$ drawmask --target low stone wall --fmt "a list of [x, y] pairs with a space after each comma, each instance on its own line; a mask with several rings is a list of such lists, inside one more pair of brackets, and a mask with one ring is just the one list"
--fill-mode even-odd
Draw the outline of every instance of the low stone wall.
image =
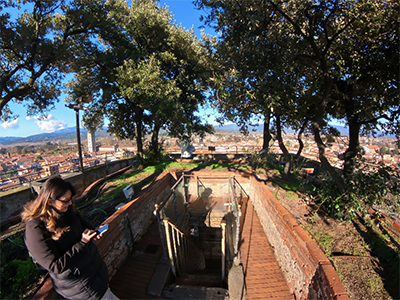
[[251, 153], [228, 153], [210, 152], [208, 153], [192, 153], [191, 157], [186, 159], [185, 158], [181, 159], [181, 153], [177, 154], [175, 153], [171, 154], [167, 154], [176, 160], [189, 161], [197, 162], [200, 161], [224, 161], [239, 160], [246, 159], [246, 156]]
[[[102, 223], [109, 224], [109, 229], [100, 240], [96, 241], [99, 250], [108, 268], [110, 281], [115, 274], [119, 267], [122, 265], [134, 248], [135, 244], [139, 242], [150, 226], [156, 219], [153, 213], [156, 204], [161, 202], [175, 183], [176, 179], [169, 173], [162, 173], [151, 185], [141, 192], [132, 200], [126, 204]], [[32, 298], [32, 300], [39, 300], [60, 299], [60, 297], [54, 290], [50, 278], [48, 278], [40, 289]]]
[[[62, 178], [69, 181], [74, 187], [77, 195], [81, 195], [86, 188], [88, 186], [99, 179], [106, 177], [108, 175], [128, 166], [133, 166], [136, 162], [136, 160], [132, 158], [127, 159], [123, 159], [115, 161], [109, 162], [106, 164], [99, 165], [91, 168], [85, 169], [83, 173], [82, 172], [70, 173], [66, 173], [60, 174]], [[42, 185], [48, 178], [45, 178], [31, 183], [36, 192], [38, 193]]]
[[[6, 192], [8, 193], [0, 193], [0, 218], [1, 222], [0, 227], [12, 223], [19, 222], [21, 210], [26, 203], [34, 199], [39, 191], [42, 185], [48, 178], [44, 178], [35, 182], [31, 182], [32, 188], [27, 187], [23, 187], [14, 193]], [[114, 161], [109, 163], [84, 170], [84, 173], [79, 172], [75, 173], [66, 173], [60, 174], [63, 179], [69, 181], [73, 186], [76, 192], [76, 195], [81, 195], [88, 186], [94, 182], [128, 166], [132, 166], [137, 162], [133, 159], [121, 159], [123, 160]]]
[[11, 194], [10, 192], [4, 193], [7, 196], [0, 196], [0, 222], [1, 220], [0, 226], [2, 227], [11, 223], [12, 224], [19, 222], [20, 218], [20, 213], [24, 204], [34, 199], [35, 193], [31, 191], [30, 187], [23, 187], [18, 189], [19, 190]]
[[273, 248], [275, 253], [279, 253], [276, 257], [277, 261], [285, 276], [290, 290], [296, 295], [296, 299], [328, 299], [349, 299], [345, 289], [332, 265], [327, 257], [314, 241], [272, 194], [267, 187], [254, 176], [250, 179], [252, 187], [249, 191], [250, 198], [270, 244]]

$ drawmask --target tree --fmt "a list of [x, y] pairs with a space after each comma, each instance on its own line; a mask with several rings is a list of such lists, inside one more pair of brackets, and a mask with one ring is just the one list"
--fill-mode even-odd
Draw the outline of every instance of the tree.
[[9, 178], [17, 176], [17, 171], [12, 167], [10, 168], [9, 168], [5, 174], [5, 178]]
[[[74, 47], [78, 44], [90, 44], [90, 38], [99, 21], [103, 17], [108, 6], [105, 1], [74, 1], [44, 1], [38, 0], [24, 1], [22, 7], [20, 1], [4, 1], [0, 2], [4, 9], [0, 16], [0, 58], [1, 62], [0, 87], [0, 118], [5, 121], [15, 118], [8, 104], [13, 102], [24, 104], [27, 108], [27, 115], [33, 115], [44, 114], [53, 107], [61, 92], [63, 76], [69, 71], [69, 63], [73, 58]], [[8, 8], [31, 9], [29, 13], [25, 10], [18, 18], [12, 19], [11, 13], [7, 12]]]
[[210, 47], [209, 51], [213, 56], [213, 75], [208, 83], [213, 89], [214, 106], [223, 116], [218, 120], [222, 123], [226, 120], [232, 121], [238, 125], [242, 133], [248, 133], [250, 127], [261, 120], [264, 122], [263, 149], [267, 150], [272, 139], [270, 128], [276, 93], [275, 88], [279, 89], [279, 84], [275, 87], [271, 82], [277, 82], [278, 76], [270, 71], [271, 56], [278, 58], [273, 50], [273, 42], [266, 42], [268, 33], [263, 31], [258, 24], [267, 23], [270, 16], [262, 14], [256, 16], [246, 8], [247, 4], [239, 1], [216, 2], [204, 1], [195, 1], [196, 5], [200, 8], [208, 6], [213, 8], [205, 22], [211, 25], [215, 21], [214, 29], [222, 34], [217, 40], [207, 40], [206, 44]]
[[164, 129], [172, 135], [179, 137], [189, 137], [194, 133], [203, 134], [212, 130], [211, 126], [204, 124], [200, 116], [195, 115], [199, 105], [205, 101], [205, 94], [197, 80], [206, 74], [205, 54], [192, 31], [186, 31], [174, 24], [171, 14], [164, 8], [158, 6], [152, 1], [133, 2], [130, 8], [121, 4], [119, 11], [113, 15], [114, 28], [118, 28], [118, 32], [109, 33], [106, 27], [102, 33], [102, 41], [107, 47], [105, 51], [99, 48], [95, 50], [96, 54], [89, 65], [90, 69], [78, 71], [77, 80], [72, 86], [71, 92], [76, 95], [84, 89], [84, 84], [93, 88], [97, 95], [89, 107], [89, 111], [84, 117], [85, 123], [91, 126], [102, 116], [108, 118], [110, 122], [108, 131], [121, 139], [136, 139], [138, 154], [142, 156], [143, 150], [142, 138], [146, 132], [152, 132], [151, 147], [153, 153], [157, 154], [159, 150], [158, 137], [160, 130]]
[[[267, 45], [271, 39], [276, 52], [285, 56], [286, 63], [282, 65], [285, 71], [292, 64], [297, 75], [297, 85], [293, 85], [298, 96], [305, 91], [312, 91], [310, 98], [295, 97], [295, 101], [305, 100], [289, 111], [292, 117], [297, 108], [306, 108], [299, 111], [296, 120], [301, 120], [307, 117], [311, 120], [311, 128], [319, 150], [319, 158], [323, 167], [330, 173], [341, 193], [346, 190], [344, 179], [327, 160], [325, 153], [326, 146], [323, 140], [322, 131], [331, 117], [342, 118], [337, 107], [344, 107], [338, 99], [333, 99], [336, 78], [355, 78], [367, 70], [361, 70], [362, 60], [351, 60], [358, 65], [355, 69], [346, 67], [347, 74], [343, 71], [344, 59], [347, 51], [358, 49], [362, 54], [365, 49], [370, 49], [368, 56], [380, 59], [383, 65], [390, 69], [389, 75], [383, 77], [383, 81], [392, 76], [390, 83], [378, 84], [384, 88], [390, 88], [389, 96], [396, 87], [396, 81], [393, 75], [399, 68], [387, 63], [393, 60], [398, 38], [398, 3], [393, 1], [354, 1], [350, 0], [334, 1], [310, 1], [292, 0], [283, 2], [271, 0], [262, 1], [258, 0], [241, 1], [235, 0], [226, 1], [196, 0], [196, 5], [200, 8], [211, 8], [205, 20], [209, 24], [216, 24], [215, 28], [221, 31], [221, 40], [228, 36], [231, 49], [243, 49], [244, 45]], [[397, 97], [393, 101], [386, 96], [379, 98], [370, 91], [374, 85], [372, 80], [370, 85], [360, 85], [360, 91], [368, 95], [362, 99], [377, 99], [376, 102], [384, 102], [385, 106], [375, 105], [368, 106], [368, 119], [377, 121], [383, 107], [391, 111], [391, 117], [395, 122], [398, 115]], [[280, 72], [272, 62], [264, 68], [275, 72]], [[240, 59], [247, 61], [248, 53], [244, 51]], [[350, 106], [351, 113], [357, 112], [358, 107]], [[380, 37], [374, 40], [370, 36], [380, 33]], [[388, 26], [382, 26], [383, 20], [389, 20]], [[260, 69], [256, 67], [248, 71], [255, 73]], [[390, 58], [381, 60], [383, 56]], [[242, 62], [238, 58], [237, 65]]]
[[340, 61], [333, 74], [334, 89], [332, 90], [331, 105], [335, 109], [330, 113], [335, 117], [345, 119], [349, 129], [350, 143], [344, 154], [344, 173], [348, 175], [354, 171], [354, 160], [360, 149], [359, 138], [360, 132], [367, 132], [379, 130], [400, 136], [399, 120], [400, 116], [400, 103], [398, 91], [399, 87], [399, 72], [400, 64], [398, 55], [399, 43], [399, 25], [398, 21], [399, 13], [399, 5], [394, 3], [377, 1], [378, 2], [369, 2], [361, 9], [365, 10], [361, 16], [349, 29], [350, 34], [343, 35], [339, 41], [338, 54]]
[[299, 76], [300, 73], [292, 62], [294, 53], [282, 49], [292, 48], [290, 44], [295, 41], [289, 36], [283, 36], [279, 27], [268, 27], [272, 20], [272, 16], [265, 12], [267, 8], [262, 2], [258, 1], [259, 6], [253, 5], [254, 1], [195, 1], [199, 8], [213, 7], [206, 19], [206, 24], [213, 25], [215, 30], [222, 33], [217, 41], [213, 41], [208, 44], [216, 50], [210, 50], [214, 58], [214, 75], [210, 81], [210, 85], [214, 90], [214, 106], [223, 114], [223, 118], [238, 124], [244, 133], [248, 132], [248, 127], [262, 119], [264, 123], [263, 149], [268, 151], [274, 130], [280, 146], [284, 154], [285, 164], [285, 174], [289, 176], [291, 168], [291, 159], [282, 138], [283, 125], [301, 129], [303, 123], [307, 124], [307, 114], [295, 99], [303, 94], [304, 83]]

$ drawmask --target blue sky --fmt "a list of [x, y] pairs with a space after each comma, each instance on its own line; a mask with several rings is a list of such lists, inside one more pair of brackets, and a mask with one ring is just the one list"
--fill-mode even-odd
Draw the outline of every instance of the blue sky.
[[[72, 110], [65, 107], [64, 94], [58, 103], [45, 120], [39, 120], [39, 119], [26, 116], [26, 108], [22, 105], [11, 104], [10, 107], [14, 114], [19, 115], [17, 119], [11, 122], [0, 122], [0, 137], [14, 136], [19, 137], [26, 137], [31, 135], [49, 132], [68, 127], [74, 127], [76, 124], [75, 112]], [[162, 6], [165, 4], [174, 15], [177, 24], [187, 29], [193, 28], [196, 35], [199, 37], [201, 36], [201, 31], [198, 27], [203, 24], [198, 20], [203, 12], [195, 9], [192, 0], [162, 0], [158, 2]], [[208, 34], [214, 34], [211, 28], [205, 28], [205, 32]], [[213, 113], [208, 111], [205, 114]], [[209, 121], [214, 122], [211, 118]]]

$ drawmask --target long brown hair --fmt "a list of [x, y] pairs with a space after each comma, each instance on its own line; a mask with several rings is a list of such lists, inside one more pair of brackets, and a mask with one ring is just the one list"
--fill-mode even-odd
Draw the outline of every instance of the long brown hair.
[[[24, 205], [24, 210], [21, 215], [23, 223], [35, 219], [43, 221], [47, 229], [51, 233], [53, 240], [58, 240], [62, 234], [69, 230], [69, 226], [61, 227], [57, 221], [60, 217], [60, 213], [51, 206], [51, 203], [65, 194], [66, 192], [71, 191], [72, 197], [75, 193], [73, 186], [68, 182], [57, 176], [49, 178], [43, 185], [36, 199]], [[71, 210], [76, 211], [74, 202], [72, 199]]]

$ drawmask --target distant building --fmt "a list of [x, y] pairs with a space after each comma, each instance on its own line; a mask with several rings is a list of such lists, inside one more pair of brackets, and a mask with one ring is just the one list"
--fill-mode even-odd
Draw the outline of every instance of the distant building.
[[99, 149], [99, 151], [105, 151], [116, 152], [118, 149], [118, 145], [103, 145], [105, 146], [100, 146]]
[[95, 136], [95, 132], [89, 132], [87, 133], [88, 147], [88, 152], [96, 152]]
[[51, 164], [44, 166], [45, 176], [50, 176], [54, 175], [59, 174], [59, 165], [57, 164]]

